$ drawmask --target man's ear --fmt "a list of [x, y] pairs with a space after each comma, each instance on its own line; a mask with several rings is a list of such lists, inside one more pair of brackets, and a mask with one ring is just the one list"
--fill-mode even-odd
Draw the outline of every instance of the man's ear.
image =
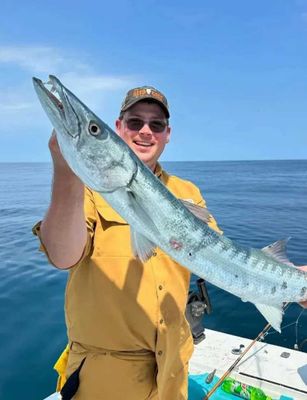
[[119, 134], [120, 132], [120, 130], [122, 126], [123, 121], [121, 119], [117, 119], [115, 122], [116, 133]]
[[168, 125], [167, 130], [166, 143], [169, 143], [170, 139], [171, 129]]

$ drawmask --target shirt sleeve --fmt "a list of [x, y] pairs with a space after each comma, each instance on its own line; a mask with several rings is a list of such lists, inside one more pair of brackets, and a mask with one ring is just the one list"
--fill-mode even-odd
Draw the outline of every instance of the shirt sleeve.
[[[85, 189], [85, 193], [84, 208], [86, 220], [87, 234], [87, 241], [83, 252], [79, 261], [73, 265], [66, 269], [70, 269], [75, 267], [81, 264], [86, 257], [91, 253], [93, 240], [97, 218], [97, 213], [93, 197], [92, 191], [86, 187]], [[37, 236], [40, 242], [39, 250], [44, 252], [50, 264], [56, 267], [56, 266], [52, 261], [49, 256], [48, 252], [45, 246], [42, 241], [40, 229], [42, 221], [38, 221], [32, 228], [32, 233]]]

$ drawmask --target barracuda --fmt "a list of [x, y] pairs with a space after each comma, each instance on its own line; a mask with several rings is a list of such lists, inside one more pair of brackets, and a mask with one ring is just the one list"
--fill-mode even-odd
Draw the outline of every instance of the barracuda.
[[286, 241], [279, 241], [263, 249], [259, 249], [244, 247], [210, 229], [207, 224], [210, 214], [205, 210], [175, 198], [146, 165], [142, 163], [122, 139], [71, 92], [54, 76], [50, 76], [51, 91], [40, 80], [33, 77], [34, 86], [42, 105], [57, 133], [57, 138], [64, 157], [71, 168], [87, 186], [101, 194], [104, 198], [130, 225], [132, 248], [136, 257], [144, 261], [151, 257], [155, 247], [159, 247], [172, 258], [198, 276], [202, 277], [217, 286], [239, 297], [244, 301], [252, 302], [276, 330], [280, 331], [282, 316], [282, 306], [284, 302], [301, 302], [307, 300], [307, 273], [296, 268], [288, 260], [285, 254]]

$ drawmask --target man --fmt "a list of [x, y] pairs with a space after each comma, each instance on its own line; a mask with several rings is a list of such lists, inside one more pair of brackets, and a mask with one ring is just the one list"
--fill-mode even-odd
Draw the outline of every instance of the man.
[[[70, 269], [66, 293], [65, 311], [69, 343], [68, 347], [57, 364], [57, 370], [65, 376], [60, 382], [60, 389], [68, 378], [64, 388], [65, 400], [74, 396], [75, 400], [123, 399], [128, 400], [158, 399], [163, 400], [187, 398], [187, 365], [193, 349], [190, 330], [184, 316], [190, 277], [190, 273], [158, 249], [153, 257], [144, 264], [133, 257], [130, 245], [130, 229], [126, 223], [98, 194], [85, 187], [69, 168], [62, 156], [54, 134], [49, 141], [54, 167], [54, 175], [51, 204], [42, 224], [37, 224], [34, 229], [41, 239], [43, 248], [52, 263], [59, 269]], [[143, 87], [130, 90], [122, 105], [120, 115], [116, 122], [116, 131], [137, 155], [162, 181], [177, 197], [190, 200], [203, 207], [204, 202], [198, 189], [191, 183], [169, 175], [161, 169], [158, 160], [170, 138], [169, 111], [165, 96], [154, 88]], [[218, 229], [212, 217], [211, 228]]]
[[[60, 381], [60, 390], [68, 377], [64, 390], [65, 398], [71, 398], [75, 391], [74, 400], [99, 400], [116, 399], [135, 400], [154, 399], [158, 400], [187, 399], [187, 365], [193, 350], [193, 343], [190, 330], [184, 315], [191, 273], [158, 249], [152, 258], [143, 264], [133, 256], [130, 246], [130, 227], [103, 199], [100, 195], [87, 188], [71, 170], [62, 156], [54, 133], [49, 143], [54, 169], [51, 203], [44, 220], [34, 227], [34, 233], [40, 237], [42, 246], [51, 263], [61, 269], [70, 269], [66, 292], [65, 311], [69, 345], [56, 365], [61, 375], [65, 375]], [[191, 183], [169, 175], [159, 165], [158, 160], [170, 138], [169, 109], [165, 96], [155, 88], [146, 86], [130, 90], [124, 99], [116, 125], [116, 132], [135, 153], [178, 198], [187, 199], [201, 206], [206, 205], [198, 188]], [[210, 225], [214, 230], [220, 231], [212, 217]]]

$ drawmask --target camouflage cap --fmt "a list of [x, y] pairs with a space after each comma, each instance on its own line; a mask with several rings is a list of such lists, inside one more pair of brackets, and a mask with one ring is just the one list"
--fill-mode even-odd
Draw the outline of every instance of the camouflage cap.
[[132, 89], [128, 91], [124, 100], [121, 106], [120, 112], [126, 111], [131, 107], [138, 102], [143, 100], [150, 99], [158, 103], [163, 109], [168, 119], [170, 116], [167, 99], [162, 93], [155, 88], [151, 86], [143, 86]]

